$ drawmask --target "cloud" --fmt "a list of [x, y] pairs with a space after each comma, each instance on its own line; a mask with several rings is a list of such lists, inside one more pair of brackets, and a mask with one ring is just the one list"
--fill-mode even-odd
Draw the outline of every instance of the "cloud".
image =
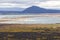
[[50, 8], [60, 8], [60, 1], [46, 1], [44, 2], [37, 2], [34, 4], [41, 7]]
[[30, 6], [30, 5], [25, 4], [21, 4], [13, 3], [0, 3], [0, 8], [7, 8], [11, 7], [9, 8], [13, 7], [24, 8], [26, 8]]
[[1, 0], [0, 3], [0, 8], [8, 7], [6, 8], [11, 7], [16, 7], [25, 8], [35, 5], [41, 7], [48, 8], [52, 8], [57, 9], [58, 8], [59, 10], [60, 6], [60, 0], [31, 0], [33, 1], [29, 0]]
[[3, 8], [8, 7], [6, 8], [11, 7], [15, 7], [26, 8], [32, 5], [33, 4], [33, 0], [32, 1], [30, 0], [4, 0], [0, 1], [0, 6], [1, 8], [5, 7]]
[[32, 0], [33, 1], [30, 0], [1, 0], [0, 3], [29, 3], [34, 1]]
[[36, 5], [38, 5], [48, 7], [53, 7], [60, 6], [60, 1], [48, 1], [44, 2], [41, 2]]

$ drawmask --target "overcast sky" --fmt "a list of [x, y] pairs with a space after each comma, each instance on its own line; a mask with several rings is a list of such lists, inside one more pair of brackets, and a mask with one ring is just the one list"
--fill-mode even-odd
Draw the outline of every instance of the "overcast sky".
[[8, 7], [6, 8], [12, 7], [16, 7], [25, 8], [35, 5], [41, 7], [48, 8], [52, 8], [59, 9], [60, 7], [60, 0], [0, 0], [0, 8], [4, 8]]

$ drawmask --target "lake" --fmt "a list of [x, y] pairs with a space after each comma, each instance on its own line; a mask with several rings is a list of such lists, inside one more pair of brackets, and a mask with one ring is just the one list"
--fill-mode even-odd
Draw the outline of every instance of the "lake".
[[3, 23], [8, 24], [6, 23], [11, 24], [16, 24], [14, 23], [19, 24], [51, 24], [60, 23], [60, 14], [23, 14], [25, 15], [22, 14], [20, 15], [0, 15], [0, 23], [3, 24]]

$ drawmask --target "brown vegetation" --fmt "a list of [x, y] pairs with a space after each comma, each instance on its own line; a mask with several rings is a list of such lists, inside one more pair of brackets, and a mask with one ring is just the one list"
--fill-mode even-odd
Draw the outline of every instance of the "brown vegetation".
[[54, 31], [52, 32], [56, 31], [60, 31], [60, 24], [0, 24], [0, 32], [47, 32]]

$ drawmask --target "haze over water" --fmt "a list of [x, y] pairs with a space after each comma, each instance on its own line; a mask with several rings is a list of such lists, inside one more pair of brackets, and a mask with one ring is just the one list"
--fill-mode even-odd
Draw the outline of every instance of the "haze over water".
[[51, 24], [60, 23], [60, 14], [48, 14], [44, 15], [46, 14], [42, 14], [32, 15], [29, 14], [25, 15], [0, 15], [0, 23], [2, 24], [6, 23], [4, 24]]

